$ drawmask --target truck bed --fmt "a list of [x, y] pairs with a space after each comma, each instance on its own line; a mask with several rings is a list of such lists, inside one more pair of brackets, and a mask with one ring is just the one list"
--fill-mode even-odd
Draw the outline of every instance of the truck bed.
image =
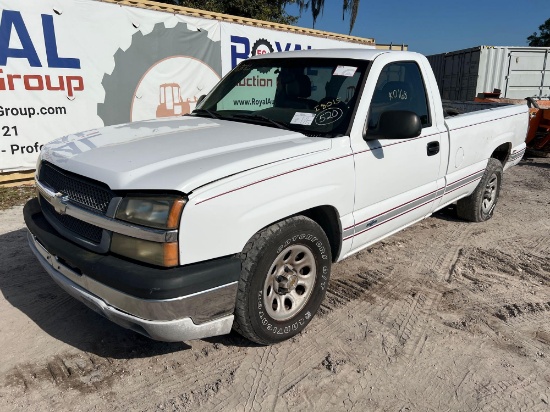
[[454, 117], [462, 114], [479, 111], [486, 110], [508, 106], [510, 106], [513, 104], [507, 103], [495, 103], [497, 102], [486, 103], [466, 101], [462, 101], [442, 100], [443, 107], [445, 118]]

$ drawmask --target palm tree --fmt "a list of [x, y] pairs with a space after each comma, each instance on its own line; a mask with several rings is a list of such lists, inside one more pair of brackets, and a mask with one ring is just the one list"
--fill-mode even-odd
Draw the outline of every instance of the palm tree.
[[[298, 6], [299, 4], [300, 13], [305, 10], [311, 8], [312, 15], [313, 19], [313, 29], [315, 26], [315, 24], [318, 17], [323, 12], [325, 1], [323, 0], [297, 0]], [[350, 14], [350, 27], [349, 34], [351, 34], [357, 15], [358, 11], [359, 5], [360, 0], [343, 0], [343, 19], [344, 21], [346, 12]]]

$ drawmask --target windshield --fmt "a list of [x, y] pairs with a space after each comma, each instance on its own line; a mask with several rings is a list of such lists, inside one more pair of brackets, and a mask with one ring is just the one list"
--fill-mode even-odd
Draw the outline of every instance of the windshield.
[[348, 59], [306, 58], [268, 58], [246, 61], [240, 64], [222, 80], [193, 113], [197, 115], [266, 125], [301, 132], [311, 136], [321, 136], [332, 137], [347, 134], [349, 125], [351, 121], [368, 61]]

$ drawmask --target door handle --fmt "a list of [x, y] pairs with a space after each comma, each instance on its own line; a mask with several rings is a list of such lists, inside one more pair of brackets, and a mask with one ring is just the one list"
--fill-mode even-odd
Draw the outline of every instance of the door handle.
[[440, 146], [438, 141], [432, 141], [434, 142], [429, 142], [427, 145], [427, 154], [428, 156], [432, 156], [438, 154], [440, 150]]

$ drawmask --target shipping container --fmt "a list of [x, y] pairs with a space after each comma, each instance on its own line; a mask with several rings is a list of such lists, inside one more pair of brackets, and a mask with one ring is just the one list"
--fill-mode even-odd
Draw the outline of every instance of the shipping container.
[[550, 48], [544, 47], [479, 46], [472, 48], [427, 56], [433, 69], [443, 99], [454, 100], [470, 101], [486, 92], [491, 92], [495, 89], [500, 90], [500, 97], [519, 99], [527, 97], [550, 97], [550, 64], [548, 57]]

